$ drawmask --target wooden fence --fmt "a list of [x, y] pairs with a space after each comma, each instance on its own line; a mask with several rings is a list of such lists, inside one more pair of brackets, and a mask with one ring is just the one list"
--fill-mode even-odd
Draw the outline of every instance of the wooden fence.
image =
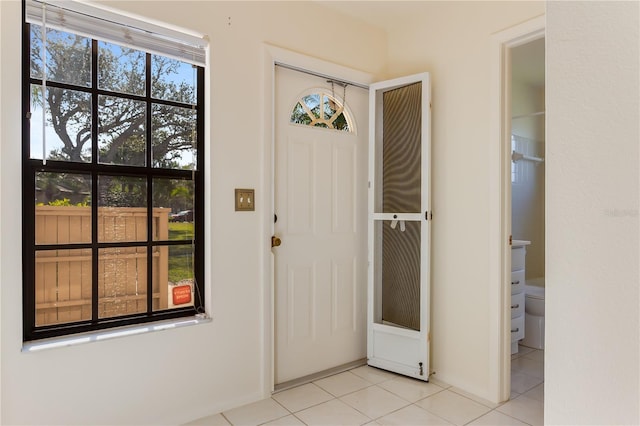
[[[36, 325], [40, 326], [92, 319], [92, 255], [90, 249], [71, 249], [67, 250], [41, 250], [36, 252], [35, 278], [36, 304]], [[98, 290], [99, 318], [104, 318], [143, 312], [147, 312], [147, 268], [148, 256], [146, 247], [100, 248], [98, 256]], [[91, 243], [91, 208], [70, 206], [36, 206], [36, 244]], [[98, 242], [130, 242], [147, 240], [147, 208], [121, 208], [106, 207], [98, 209]], [[162, 246], [152, 250], [153, 310], [168, 309], [168, 247]], [[153, 240], [168, 240], [168, 226], [169, 208], [153, 208]]]

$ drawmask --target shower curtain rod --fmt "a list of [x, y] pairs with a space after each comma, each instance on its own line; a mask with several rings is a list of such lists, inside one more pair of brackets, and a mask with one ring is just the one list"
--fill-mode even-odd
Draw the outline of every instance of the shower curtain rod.
[[545, 115], [545, 111], [541, 111], [537, 112], [514, 116], [512, 116], [512, 120], [524, 118], [540, 116]]
[[520, 153], [516, 151], [512, 151], [512, 160], [514, 163], [521, 160], [526, 160], [535, 162], [542, 163], [544, 162], [544, 158], [536, 157], [531, 156]]
[[302, 68], [278, 62], [275, 62], [275, 65], [280, 67], [299, 72], [314, 76], [325, 79], [330, 82], [352, 86], [367, 90], [369, 90], [369, 86], [362, 84], [350, 81], [338, 79], [328, 75], [312, 71]]

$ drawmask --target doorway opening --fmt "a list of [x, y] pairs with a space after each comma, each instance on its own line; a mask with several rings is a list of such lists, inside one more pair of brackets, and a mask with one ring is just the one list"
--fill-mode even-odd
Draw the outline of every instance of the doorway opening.
[[489, 266], [490, 284], [490, 357], [491, 361], [489, 375], [491, 382], [492, 401], [499, 402], [507, 401], [511, 395], [511, 372], [512, 288], [518, 280], [512, 281], [512, 171], [512, 106], [511, 73], [512, 67], [511, 56], [513, 49], [545, 37], [545, 16], [541, 15], [523, 23], [496, 33], [492, 37], [492, 77], [490, 89], [491, 106], [491, 140], [495, 142], [489, 146], [490, 178]]
[[[267, 113], [263, 156], [264, 160], [264, 193], [271, 195], [266, 197], [262, 230], [265, 241], [271, 241], [277, 230], [275, 218], [277, 200], [276, 175], [279, 171], [276, 127], [278, 118], [276, 107], [277, 86], [276, 81], [278, 71], [303, 71], [297, 74], [317, 77], [309, 86], [323, 90], [315, 93], [329, 94], [326, 98], [337, 99], [342, 106], [347, 105], [356, 115], [354, 123], [358, 133], [348, 133], [335, 128], [341, 121], [332, 122], [334, 129], [326, 128], [320, 123], [317, 130], [319, 134], [334, 133], [336, 137], [343, 139], [359, 135], [364, 137], [363, 152], [366, 161], [366, 142], [367, 126], [366, 89], [373, 80], [370, 74], [300, 54], [271, 45], [264, 44], [264, 60], [265, 80], [271, 83], [266, 85], [263, 99], [264, 108]], [[263, 395], [269, 395], [274, 391], [276, 383], [286, 383], [288, 378], [283, 376], [276, 378], [276, 363], [280, 354], [276, 342], [278, 334], [276, 320], [277, 311], [276, 274], [277, 250], [292, 243], [291, 238], [281, 239], [281, 246], [275, 248], [270, 244], [265, 245], [263, 253], [265, 285], [262, 293], [264, 316], [264, 339], [262, 347], [263, 370]], [[343, 309], [330, 315], [329, 327], [341, 333], [347, 333], [345, 326], [349, 321], [343, 314], [347, 311]], [[336, 217], [331, 213], [328, 218], [331, 227], [343, 232], [350, 222], [345, 222], [345, 215], [340, 214]], [[337, 268], [331, 268], [330, 275], [339, 277], [337, 282], [347, 282], [346, 268], [351, 266], [341, 261]], [[309, 154], [314, 157], [312, 147], [325, 148], [318, 144], [308, 144], [305, 139], [295, 144], [294, 153], [301, 154], [307, 149]], [[289, 95], [288, 102], [292, 108], [302, 99], [311, 94], [301, 89]], [[294, 323], [293, 336], [302, 342], [304, 334], [302, 324]], [[353, 148], [353, 141], [333, 147], [342, 153]], [[350, 186], [346, 185], [338, 188], [336, 201], [340, 202], [340, 196], [345, 196], [344, 191]], [[363, 108], [356, 108], [356, 102], [361, 93], [365, 94]], [[346, 103], [344, 88], [334, 83], [333, 88], [329, 80], [348, 83], [346, 90]], [[342, 161], [334, 170], [343, 172], [348, 165]], [[304, 123], [293, 123], [290, 127], [295, 127], [294, 132], [301, 131]], [[325, 186], [336, 187], [324, 178], [320, 183]], [[362, 336], [360, 348], [366, 338], [366, 330], [362, 327]], [[299, 371], [290, 376], [305, 376], [307, 372]], [[287, 220], [278, 214], [278, 222], [282, 225]], [[283, 116], [290, 119], [293, 110], [289, 110]], [[344, 156], [338, 155], [336, 161], [345, 160]], [[296, 203], [299, 214], [303, 205]], [[342, 302], [354, 299], [339, 297]], [[344, 290], [348, 287], [338, 285], [337, 289]], [[326, 157], [325, 149], [321, 149], [321, 155]], [[330, 100], [327, 105], [330, 110], [333, 104]], [[334, 162], [334, 155], [330, 154], [330, 162]], [[310, 300], [303, 296], [298, 301]], [[326, 119], [329, 113], [323, 109]], [[357, 117], [364, 112], [364, 118]], [[311, 282], [307, 289], [314, 287]], [[349, 303], [341, 303], [344, 308]], [[316, 371], [327, 367], [320, 366]], [[334, 366], [343, 362], [338, 360]], [[314, 107], [310, 108], [313, 116]], [[361, 152], [356, 155], [359, 160]], [[304, 101], [305, 105], [309, 107], [308, 102]], [[362, 269], [356, 265], [354, 269]], [[358, 281], [366, 285], [366, 281]], [[303, 290], [303, 284], [298, 289]], [[305, 275], [298, 273], [301, 278]], [[302, 172], [298, 166], [298, 172]]]
[[512, 245], [511, 254], [511, 381], [511, 394], [539, 394], [544, 380], [544, 325], [545, 222], [545, 38], [541, 37], [510, 49], [510, 102], [511, 200], [510, 204]]

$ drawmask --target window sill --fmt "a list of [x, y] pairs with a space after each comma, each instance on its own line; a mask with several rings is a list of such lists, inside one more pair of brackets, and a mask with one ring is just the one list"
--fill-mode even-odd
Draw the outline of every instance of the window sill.
[[116, 338], [149, 333], [191, 326], [206, 323], [210, 323], [212, 319], [204, 314], [194, 316], [181, 318], [155, 322], [146, 324], [141, 324], [86, 333], [28, 342], [24, 342], [21, 351], [24, 353], [31, 353], [43, 350], [80, 345], [93, 342], [109, 340]]

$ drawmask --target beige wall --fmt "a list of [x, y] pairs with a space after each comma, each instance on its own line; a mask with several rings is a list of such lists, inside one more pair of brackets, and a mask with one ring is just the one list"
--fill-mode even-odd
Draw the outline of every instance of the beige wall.
[[639, 256], [639, 192], [640, 42], [640, 2], [562, 2], [547, 3], [547, 234], [546, 323], [553, 325], [546, 329], [545, 377], [545, 424], [640, 424]]
[[389, 36], [389, 74], [393, 76], [424, 71], [431, 71], [433, 100], [432, 119], [432, 198], [434, 215], [432, 241], [432, 366], [438, 378], [488, 399], [495, 399], [491, 389], [490, 365], [489, 278], [489, 160], [490, 130], [491, 34], [545, 13], [543, 2], [425, 2], [418, 5], [403, 28], [396, 28]]
[[[265, 356], [271, 349], [265, 347], [264, 297], [270, 282], [263, 277], [265, 260], [264, 213], [270, 184], [264, 179], [265, 137], [264, 84], [264, 42], [378, 74], [386, 63], [386, 36], [381, 30], [343, 18], [312, 3], [220, 2], [106, 2], [112, 6], [209, 35], [211, 42], [211, 61], [208, 90], [210, 131], [206, 142], [211, 168], [208, 178], [212, 225], [208, 230], [209, 297], [213, 322], [204, 325], [29, 354], [21, 353], [21, 266], [20, 175], [20, 52], [21, 14], [19, 1], [1, 1], [1, 92], [0, 177], [2, 194], [0, 264], [2, 375], [2, 424], [177, 424], [265, 397]], [[256, 188], [257, 212], [236, 213], [232, 207], [235, 187]], [[321, 34], [316, 23], [331, 23]]]

